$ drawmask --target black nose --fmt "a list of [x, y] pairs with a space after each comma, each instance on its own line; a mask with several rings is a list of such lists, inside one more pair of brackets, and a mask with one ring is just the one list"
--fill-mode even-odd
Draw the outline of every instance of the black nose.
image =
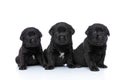
[[103, 38], [101, 35], [97, 35], [97, 37], [96, 38], [100, 40]]
[[65, 36], [60, 36], [61, 39], [65, 38]]
[[34, 39], [30, 39], [30, 43], [33, 43], [34, 41]]
[[65, 40], [65, 36], [64, 35], [60, 35], [59, 38], [59, 40]]

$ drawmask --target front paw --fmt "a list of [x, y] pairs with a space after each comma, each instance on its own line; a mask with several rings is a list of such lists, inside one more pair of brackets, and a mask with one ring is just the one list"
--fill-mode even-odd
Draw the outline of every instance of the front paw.
[[45, 68], [45, 70], [50, 70], [54, 69], [54, 66], [52, 65], [46, 65]]
[[98, 67], [103, 68], [107, 68], [107, 66], [103, 64], [99, 64]]
[[98, 67], [93, 66], [89, 68], [91, 69], [89, 70], [94, 71], [99, 71]]
[[26, 70], [28, 68], [25, 66], [19, 66], [19, 70]]
[[67, 64], [67, 67], [72, 68], [74, 68], [77, 67], [73, 64]]

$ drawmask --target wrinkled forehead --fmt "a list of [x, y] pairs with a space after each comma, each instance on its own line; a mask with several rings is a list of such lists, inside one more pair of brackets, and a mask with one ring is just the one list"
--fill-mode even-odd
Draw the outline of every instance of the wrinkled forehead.
[[68, 31], [68, 27], [65, 25], [58, 25], [55, 27], [55, 31], [60, 32], [67, 32]]
[[29, 31], [27, 34], [29, 35], [27, 36], [33, 36], [37, 34], [33, 31]]
[[29, 36], [35, 36], [37, 33], [37, 31], [33, 29], [29, 29], [26, 34]]
[[95, 26], [94, 29], [96, 32], [104, 32], [104, 28], [103, 27]]
[[64, 26], [58, 26], [57, 31], [60, 32], [66, 32], [67, 30], [68, 29]]

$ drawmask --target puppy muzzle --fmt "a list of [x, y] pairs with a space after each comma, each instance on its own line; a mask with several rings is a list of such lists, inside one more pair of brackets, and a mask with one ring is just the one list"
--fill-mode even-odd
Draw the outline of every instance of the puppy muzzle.
[[59, 36], [59, 41], [64, 42], [62, 41], [66, 41], [66, 37], [62, 35]]
[[34, 43], [36, 41], [34, 39], [30, 39], [29, 43]]

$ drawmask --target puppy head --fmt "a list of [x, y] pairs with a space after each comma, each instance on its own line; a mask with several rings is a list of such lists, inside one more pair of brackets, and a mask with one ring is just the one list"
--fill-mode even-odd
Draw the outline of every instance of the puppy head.
[[65, 45], [71, 42], [72, 40], [72, 35], [73, 35], [75, 31], [72, 27], [72, 26], [64, 22], [60, 22], [58, 23], [53, 26], [52, 27], [49, 31], [49, 33], [52, 37], [52, 39], [56, 44], [61, 45]]
[[36, 47], [40, 45], [40, 42], [42, 35], [41, 33], [38, 29], [31, 27], [24, 29], [20, 37], [20, 41], [21, 39], [23, 41], [23, 45], [26, 47]]
[[96, 23], [97, 24], [94, 24], [88, 27], [88, 28], [85, 33], [86, 33], [87, 36], [89, 40], [89, 44], [90, 43], [93, 45], [97, 46], [101, 46], [105, 44], [106, 44], [108, 37], [109, 35], [110, 37], [110, 35], [109, 31], [105, 25]]

